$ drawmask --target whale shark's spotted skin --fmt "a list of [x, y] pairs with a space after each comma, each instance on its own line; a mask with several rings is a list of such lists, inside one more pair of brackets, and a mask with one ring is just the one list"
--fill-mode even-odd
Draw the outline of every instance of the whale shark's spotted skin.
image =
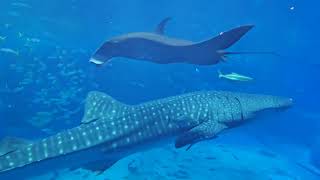
[[[211, 138], [234, 122], [240, 122], [251, 117], [254, 113], [265, 109], [286, 107], [292, 104], [291, 99], [272, 96], [213, 91], [207, 92], [197, 92], [153, 101], [137, 105], [125, 105], [100, 92], [91, 92], [88, 96], [85, 107], [85, 113], [81, 125], [72, 129], [64, 131], [55, 135], [8, 152], [0, 157], [0, 173], [26, 166], [46, 160], [65, 156], [79, 152], [84, 152], [94, 147], [97, 151], [107, 155], [113, 152], [125, 151], [134, 147], [159, 141], [166, 138], [172, 137], [176, 137], [174, 145], [178, 148], [187, 145], [191, 145], [202, 140]], [[102, 155], [100, 159], [105, 158]]]

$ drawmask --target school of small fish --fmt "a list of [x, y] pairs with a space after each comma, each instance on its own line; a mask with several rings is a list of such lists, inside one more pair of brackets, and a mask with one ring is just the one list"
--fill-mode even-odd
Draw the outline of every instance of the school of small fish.
[[[87, 74], [79, 65], [75, 56], [87, 56], [88, 52], [82, 49], [69, 49], [60, 47], [58, 44], [50, 43], [48, 39], [39, 39], [40, 36], [51, 34], [50, 32], [45, 32], [37, 36], [35, 33], [25, 32], [14, 24], [1, 22], [5, 24], [0, 25], [0, 54], [1, 62], [4, 74], [1, 74], [3, 81], [0, 82], [0, 94], [6, 98], [2, 99], [0, 108], [4, 111], [10, 111], [10, 109], [18, 108], [27, 109], [22, 120], [32, 126], [46, 132], [50, 132], [50, 123], [60, 121], [67, 124], [72, 123], [72, 116], [82, 110], [77, 107], [72, 107], [76, 104], [81, 104], [87, 91], [86, 87], [90, 88], [90, 86], [79, 86], [89, 81]], [[19, 10], [28, 11], [32, 11], [33, 6], [25, 2], [19, 1], [10, 3], [11, 11], [7, 13], [10, 16], [21, 16]], [[43, 49], [48, 49], [47, 53], [39, 53]], [[17, 101], [18, 97], [24, 97], [22, 102]], [[13, 106], [11, 102], [17, 102]], [[35, 112], [33, 109], [39, 109]]]
[[[7, 99], [20, 97], [27, 93], [28, 101], [25, 106], [26, 109], [34, 109], [31, 107], [37, 107], [37, 112], [30, 111], [24, 120], [26, 122], [32, 126], [45, 131], [50, 131], [50, 124], [58, 120], [67, 123], [72, 123], [72, 116], [79, 112], [81, 108], [75, 108], [73, 104], [80, 104], [84, 96], [92, 83], [92, 79], [88, 77], [88, 73], [80, 67], [76, 57], [87, 57], [91, 52], [81, 49], [70, 49], [61, 47], [57, 44], [53, 43], [47, 43], [51, 41], [41, 37], [51, 38], [54, 33], [46, 32], [39, 34], [25, 32], [21, 29], [15, 28], [15, 24], [4, 22], [0, 27], [0, 58], [8, 64], [6, 75], [15, 78], [3, 78], [11, 81], [0, 82], [0, 94], [4, 94], [8, 97]], [[16, 17], [23, 17], [18, 10], [31, 11], [33, 7], [25, 2], [13, 2], [10, 4], [12, 8], [8, 15]], [[225, 74], [220, 73], [219, 77], [234, 81], [252, 81], [253, 78], [235, 73]], [[1, 107], [11, 108], [19, 108], [19, 104], [12, 105], [13, 100], [2, 100]], [[145, 88], [146, 85], [142, 82], [136, 81], [131, 81], [128, 85], [139, 88]], [[43, 55], [38, 54], [40, 47], [45, 47], [51, 50]], [[55, 22], [54, 20], [43, 17], [46, 21]], [[200, 73], [200, 71], [197, 67], [195, 72]], [[20, 106], [24, 106], [24, 102], [21, 102]], [[176, 82], [172, 81], [173, 87]], [[79, 85], [86, 83], [86, 86]], [[7, 31], [11, 33], [3, 33]]]

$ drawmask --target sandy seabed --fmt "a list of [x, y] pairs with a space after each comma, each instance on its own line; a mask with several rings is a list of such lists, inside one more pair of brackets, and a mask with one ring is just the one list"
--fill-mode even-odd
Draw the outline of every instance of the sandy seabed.
[[33, 178], [33, 180], [41, 180], [45, 179], [52, 180], [128, 180], [190, 180], [271, 180], [313, 180], [320, 179], [320, 177], [312, 173], [303, 166], [308, 166], [308, 164], [303, 164], [291, 161], [283, 157], [264, 148], [251, 147], [247, 146], [241, 146], [206, 143], [201, 143], [201, 145], [196, 145], [189, 150], [182, 149], [176, 150], [171, 146], [167, 146], [163, 148], [155, 149], [149, 151], [137, 153], [120, 160], [117, 163], [100, 175], [86, 170], [80, 169], [71, 172], [66, 170], [54, 174]]

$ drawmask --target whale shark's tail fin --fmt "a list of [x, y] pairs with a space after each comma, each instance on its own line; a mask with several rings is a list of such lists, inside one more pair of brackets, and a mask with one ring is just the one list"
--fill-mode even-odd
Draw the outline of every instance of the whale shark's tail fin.
[[109, 119], [111, 120], [122, 115], [124, 111], [128, 111], [130, 106], [122, 103], [114, 99], [106, 94], [96, 91], [91, 91], [88, 95], [86, 99], [84, 116], [81, 122], [83, 124], [87, 124], [93, 121], [99, 120], [102, 119]]
[[314, 144], [311, 148], [310, 153], [310, 160], [313, 165], [318, 168], [318, 169], [320, 173], [320, 137], [318, 137], [317, 139], [316, 137], [316, 142]]

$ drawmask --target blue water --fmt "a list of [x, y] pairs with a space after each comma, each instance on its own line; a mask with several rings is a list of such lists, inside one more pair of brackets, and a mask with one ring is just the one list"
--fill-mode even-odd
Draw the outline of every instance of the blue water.
[[[225, 90], [286, 96], [294, 98], [294, 107], [282, 113], [260, 118], [249, 124], [229, 132], [218, 139], [199, 146], [213, 146], [216, 141], [237, 146], [262, 146], [293, 162], [303, 162], [320, 168], [320, 144], [319, 79], [320, 62], [318, 56], [320, 38], [319, 13], [318, 9], [320, 2], [315, 1], [277, 0], [249, 0], [245, 1], [233, 0], [204, 0], [200, 1], [182, 0], [165, 0], [159, 1], [137, 0], [133, 1], [113, 0], [96, 1], [66, 0], [47, 1], [33, 0], [1, 0], [0, 5], [0, 37], [0, 48], [8, 48], [19, 53], [0, 52], [0, 137], [11, 136], [35, 140], [78, 125], [83, 114], [83, 102], [88, 92], [94, 90], [102, 91], [123, 102], [132, 104], [198, 90]], [[114, 36], [129, 32], [144, 31], [153, 31], [158, 23], [164, 18], [169, 16], [173, 18], [165, 28], [168, 36], [197, 41], [208, 39], [223, 31], [245, 24], [252, 24], [256, 26], [229, 50], [238, 51], [276, 51], [281, 57], [266, 55], [243, 55], [230, 57], [227, 62], [209, 66], [201, 66], [186, 64], [174, 64], [162, 65], [119, 58], [106, 66], [98, 68], [88, 62], [89, 58], [104, 41]], [[235, 82], [219, 79], [217, 69], [229, 73], [234, 72], [255, 78], [253, 82]], [[305, 177], [296, 175], [302, 179], [309, 179]]]

